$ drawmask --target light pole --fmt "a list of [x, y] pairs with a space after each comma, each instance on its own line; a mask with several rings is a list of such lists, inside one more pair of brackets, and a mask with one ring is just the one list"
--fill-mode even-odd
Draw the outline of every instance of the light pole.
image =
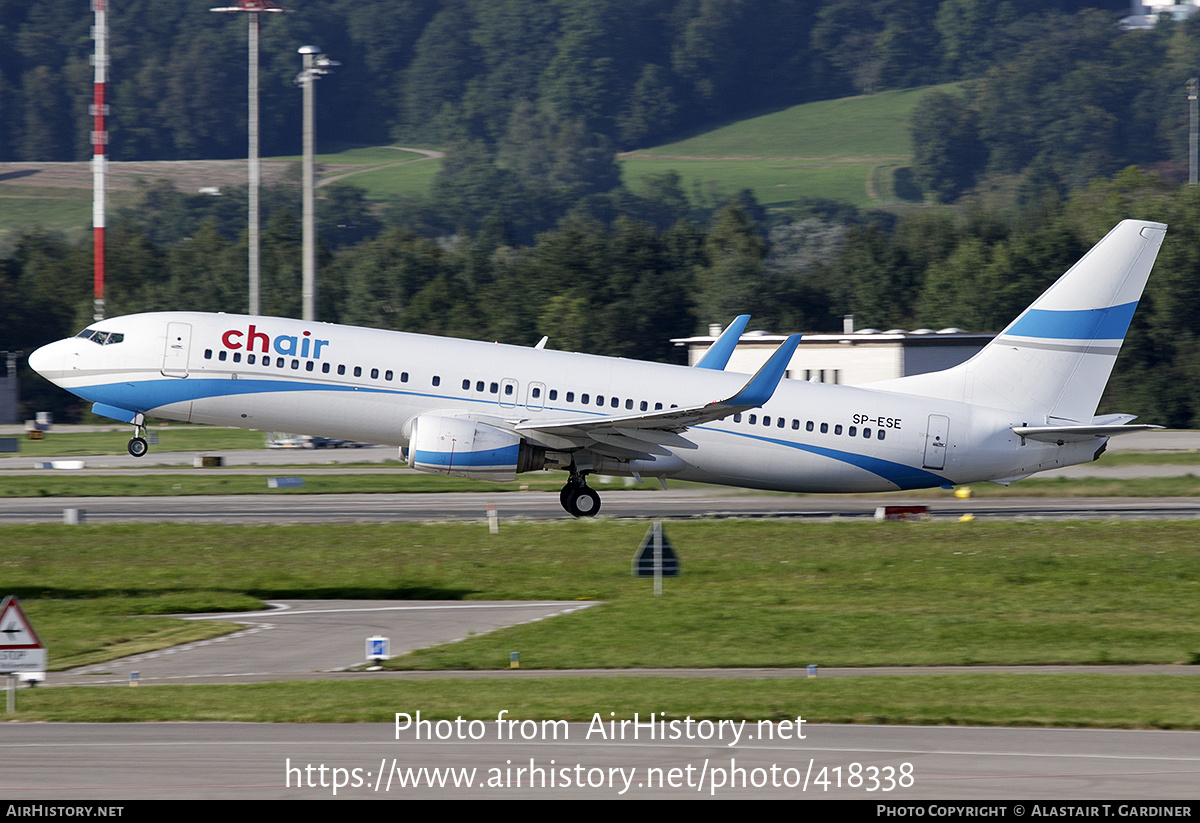
[[210, 8], [211, 13], [249, 13], [248, 24], [249, 59], [248, 100], [249, 229], [249, 250], [248, 257], [249, 279], [249, 314], [256, 315], [260, 313], [260, 241], [259, 190], [261, 177], [260, 173], [259, 152], [258, 72], [259, 64], [258, 49], [259, 15], [263, 13], [290, 13], [291, 9], [286, 8], [270, 0], [238, 0], [233, 6]]
[[315, 81], [341, 63], [322, 56], [320, 47], [307, 45], [299, 48], [298, 53], [302, 55], [303, 68], [294, 81], [303, 88], [303, 158], [302, 259], [302, 319], [312, 321], [316, 319], [316, 297], [315, 274], [316, 269], [315, 236], [314, 148], [315, 140], [314, 110], [315, 94]]
[[1196, 185], [1197, 179], [1198, 112], [1197, 105], [1198, 86], [1200, 86], [1200, 78], [1193, 77], [1189, 79], [1186, 86], [1188, 95], [1190, 120], [1189, 137], [1189, 185]]

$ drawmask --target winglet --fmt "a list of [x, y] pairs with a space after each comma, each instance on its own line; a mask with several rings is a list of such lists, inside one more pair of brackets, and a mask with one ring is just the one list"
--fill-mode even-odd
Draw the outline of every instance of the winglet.
[[726, 405], [753, 408], [761, 406], [769, 401], [783, 377], [801, 338], [801, 334], [793, 334], [788, 337], [738, 394], [725, 401]]
[[695, 365], [695, 368], [707, 369], [720, 371], [724, 370], [746, 327], [750, 318], [749, 314], [737, 316]]

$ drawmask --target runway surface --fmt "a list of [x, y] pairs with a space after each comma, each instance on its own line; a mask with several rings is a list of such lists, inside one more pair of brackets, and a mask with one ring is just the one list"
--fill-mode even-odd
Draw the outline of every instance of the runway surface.
[[[1170, 801], [1195, 799], [1200, 781], [1200, 732], [812, 725], [804, 723], [710, 727], [678, 719], [679, 739], [649, 740], [644, 726], [636, 740], [600, 732], [595, 724], [540, 726], [509, 716], [516, 726], [481, 721], [455, 734], [448, 723], [422, 732], [427, 738], [449, 733], [451, 740], [416, 740], [416, 727], [397, 732], [395, 724], [321, 725], [249, 724], [8, 724], [0, 741], [0, 793], [8, 804], [29, 801], [168, 799], [581, 799], [654, 798], [687, 799], [864, 799], [876, 802], [988, 800], [1126, 802], [1174, 807]], [[414, 716], [419, 707], [397, 705], [396, 710]]]
[[[0, 499], [0, 523], [62, 523], [65, 509], [79, 509], [88, 523], [170, 522], [224, 524], [378, 523], [441, 520], [484, 520], [488, 504], [494, 504], [501, 519], [572, 519], [561, 509], [556, 492], [510, 492], [497, 494], [477, 493], [186, 496], [182, 497], [74, 497]], [[908, 498], [901, 496], [816, 496], [756, 494], [725, 490], [601, 491], [603, 505], [599, 515], [632, 518], [760, 517], [822, 518], [841, 517], [872, 518], [878, 506], [928, 505], [933, 517], [956, 519], [968, 513], [980, 518], [1101, 519], [1109, 518], [1180, 519], [1200, 517], [1200, 498], [994, 498], [990, 499]]]

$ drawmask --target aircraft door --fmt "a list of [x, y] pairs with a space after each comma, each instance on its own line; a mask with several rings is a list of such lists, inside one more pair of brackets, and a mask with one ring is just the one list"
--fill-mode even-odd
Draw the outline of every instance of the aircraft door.
[[925, 468], [940, 470], [944, 468], [948, 443], [949, 418], [942, 415], [929, 415], [928, 427], [923, 466]]
[[167, 325], [166, 343], [162, 371], [163, 376], [184, 378], [188, 376], [188, 364], [191, 328], [190, 324], [184, 323], [172, 322]]
[[541, 411], [544, 407], [546, 390], [545, 385], [539, 382], [532, 382], [527, 385], [527, 393], [526, 406], [529, 411]]
[[518, 402], [519, 392], [519, 385], [517, 380], [510, 378], [506, 378], [501, 381], [500, 391], [498, 399], [499, 406], [507, 408], [514, 408]]

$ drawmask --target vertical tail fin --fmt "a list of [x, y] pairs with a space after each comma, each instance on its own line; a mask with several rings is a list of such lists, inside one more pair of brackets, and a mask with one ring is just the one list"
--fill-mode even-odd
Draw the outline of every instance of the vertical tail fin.
[[942, 372], [877, 383], [876, 388], [952, 400], [1027, 413], [1031, 420], [1091, 422], [1167, 229], [1164, 224], [1133, 220], [1122, 221], [977, 355], [964, 364]]

